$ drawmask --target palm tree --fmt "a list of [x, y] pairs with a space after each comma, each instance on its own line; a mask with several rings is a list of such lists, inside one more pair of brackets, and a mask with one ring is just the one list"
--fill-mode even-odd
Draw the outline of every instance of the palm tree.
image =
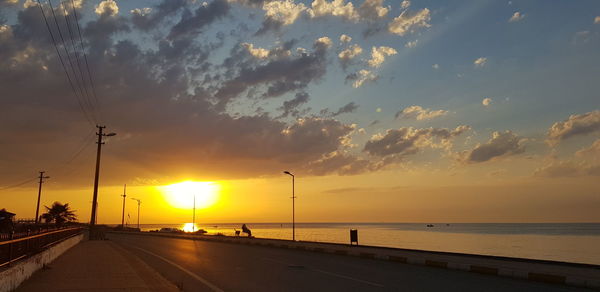
[[62, 204], [59, 202], [54, 202], [51, 207], [45, 206], [47, 212], [41, 216], [47, 223], [54, 222], [58, 226], [62, 226], [66, 222], [76, 221], [77, 217], [74, 210], [71, 210], [68, 203]]

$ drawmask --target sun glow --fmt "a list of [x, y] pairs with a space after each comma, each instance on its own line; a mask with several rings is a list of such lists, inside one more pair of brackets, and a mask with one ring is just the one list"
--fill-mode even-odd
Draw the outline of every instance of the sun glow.
[[219, 185], [213, 182], [205, 182], [185, 181], [178, 183], [169, 185], [162, 187], [163, 192], [168, 203], [177, 208], [186, 209], [192, 209], [194, 206], [194, 197], [195, 199], [195, 207], [198, 209], [208, 208], [215, 204], [218, 200]]
[[181, 229], [185, 232], [194, 232], [199, 230], [197, 226], [195, 224], [191, 223], [185, 223]]

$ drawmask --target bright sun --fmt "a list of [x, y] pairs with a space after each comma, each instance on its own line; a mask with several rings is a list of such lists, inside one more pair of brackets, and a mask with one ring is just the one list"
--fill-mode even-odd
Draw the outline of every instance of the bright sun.
[[185, 181], [178, 183], [169, 185], [162, 187], [164, 193], [167, 200], [173, 207], [184, 209], [192, 209], [194, 205], [194, 195], [197, 209], [207, 208], [215, 204], [218, 198], [219, 185], [213, 182], [203, 182]]

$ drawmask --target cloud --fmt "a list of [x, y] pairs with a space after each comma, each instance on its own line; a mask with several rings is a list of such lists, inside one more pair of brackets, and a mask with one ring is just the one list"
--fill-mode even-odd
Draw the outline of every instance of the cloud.
[[352, 2], [347, 2], [347, 4], [345, 0], [332, 0], [330, 3], [326, 0], [314, 0], [311, 5], [311, 8], [308, 9], [308, 13], [310, 17], [315, 18], [327, 16], [336, 16], [341, 17], [345, 19], [354, 21], [358, 21], [360, 17], [358, 13], [355, 9]]
[[241, 45], [253, 56], [256, 58], [261, 59], [265, 59], [269, 57], [269, 50], [267, 50], [263, 48], [255, 48], [253, 44], [247, 43], [242, 43]]
[[599, 24], [600, 22], [600, 16], [596, 16], [594, 19], [594, 24]]
[[482, 105], [488, 107], [486, 106], [490, 106], [492, 102], [492, 98], [491, 98], [487, 97], [489, 98], [484, 98], [482, 101]]
[[359, 106], [353, 102], [351, 102], [341, 107], [335, 112], [330, 112], [329, 109], [325, 109], [320, 112], [320, 114], [324, 116], [335, 117], [345, 113], [350, 113], [355, 112], [358, 108]]
[[546, 165], [536, 169], [534, 173], [534, 176], [551, 178], [566, 177], [598, 176], [600, 176], [600, 164], [591, 164], [582, 162], [566, 161], [555, 161]]
[[361, 19], [370, 20], [376, 20], [385, 17], [388, 13], [390, 9], [389, 7], [384, 7], [383, 4], [384, 0], [365, 0], [362, 5], [358, 9], [358, 13]]
[[433, 69], [438, 70], [440, 67], [440, 65], [438, 64], [433, 64], [432, 67]]
[[95, 11], [96, 14], [102, 16], [114, 16], [118, 14], [119, 8], [117, 4], [114, 0], [103, 0], [96, 6]]
[[416, 46], [418, 42], [418, 40], [413, 40], [415, 41], [410, 41], [405, 44], [405, 47], [408, 48], [412, 48], [416, 47]]
[[[413, 155], [419, 152], [424, 148], [449, 148], [451, 145], [451, 139], [467, 131], [471, 127], [462, 125], [452, 130], [444, 128], [429, 128], [417, 129], [410, 127], [405, 127], [397, 129], [388, 129], [385, 134], [374, 135], [365, 145], [363, 151], [374, 156], [383, 157], [392, 155], [397, 158], [401, 158], [409, 155]], [[436, 139], [440, 141], [437, 144]]]
[[292, 0], [285, 0], [283, 1], [277, 1], [265, 2], [262, 8], [265, 12], [263, 23], [257, 34], [262, 34], [270, 30], [279, 30], [283, 26], [291, 25], [300, 17], [303, 12], [307, 10], [306, 6], [302, 3], [297, 4]]
[[513, 155], [520, 154], [525, 151], [525, 147], [523, 144], [526, 139], [522, 138], [508, 130], [504, 132], [493, 132], [492, 137], [487, 143], [479, 144], [473, 149], [459, 153], [459, 160], [466, 163], [478, 163]]
[[554, 123], [549, 129], [547, 135], [547, 143], [552, 146], [556, 145], [560, 142], [575, 136], [585, 135], [597, 132], [600, 132], [600, 110], [596, 110], [594, 111], [582, 114], [571, 115], [568, 119], [563, 121]]
[[196, 35], [205, 29], [205, 27], [222, 18], [228, 15], [231, 7], [226, 0], [215, 0], [206, 5], [201, 5], [192, 13], [186, 10], [186, 12], [182, 14], [181, 18], [178, 23], [173, 26], [168, 36], [169, 40], [187, 39]]
[[389, 32], [397, 35], [404, 36], [405, 34], [414, 32], [416, 28], [430, 27], [429, 21], [431, 20], [430, 11], [428, 8], [425, 8], [412, 15], [408, 14], [406, 10], [402, 12], [399, 16], [395, 18], [389, 23], [388, 28]]
[[365, 84], [365, 83], [374, 82], [380, 77], [369, 70], [363, 69], [355, 73], [350, 74], [346, 76], [346, 82], [351, 81], [353, 81], [351, 85], [355, 88], [358, 88]]
[[525, 18], [525, 14], [522, 14], [518, 11], [514, 13], [508, 21], [509, 22], [516, 22], [520, 21]]
[[410, 106], [396, 113], [395, 118], [398, 119], [410, 119], [423, 120], [427, 120], [443, 116], [448, 114], [448, 111], [442, 110], [437, 110], [425, 109], [420, 106]]
[[283, 105], [278, 109], [283, 111], [283, 112], [280, 117], [286, 117], [290, 115], [295, 116], [293, 117], [298, 117], [300, 113], [297, 108], [306, 103], [309, 101], [309, 96], [307, 93], [303, 92], [298, 92], [293, 99], [288, 101], [284, 101]]
[[596, 157], [600, 158], [600, 139], [597, 139], [590, 147], [582, 149], [576, 152], [575, 155], [580, 157], [589, 156]]
[[10, 6], [18, 4], [19, 0], [0, 0], [0, 7], [3, 6]]
[[396, 50], [390, 47], [384, 46], [377, 47], [373, 46], [371, 52], [371, 58], [367, 62], [369, 66], [374, 67], [376, 68], [381, 66], [381, 65], [385, 60], [386, 56], [389, 56], [397, 54]]
[[481, 67], [485, 66], [487, 62], [487, 58], [485, 57], [479, 57], [481, 58], [477, 58], [474, 62], [474, 65], [477, 67]]
[[401, 3], [401, 7], [402, 9], [406, 9], [410, 7], [409, 6], [411, 5], [411, 2], [408, 0], [403, 0]]
[[338, 54], [338, 58], [343, 68], [345, 69], [351, 64], [352, 60], [363, 52], [363, 50], [359, 45], [355, 44], [354, 44], [343, 50]]
[[352, 39], [351, 37], [345, 34], [342, 34], [340, 37], [340, 42], [345, 43], [347, 43], [351, 41]]
[[171, 16], [173, 16], [181, 10], [188, 10], [190, 2], [186, 0], [163, 0], [153, 7], [141, 8], [136, 8], [131, 11], [132, 15], [131, 20], [134, 26], [139, 29], [146, 31], [160, 27], [164, 20]]

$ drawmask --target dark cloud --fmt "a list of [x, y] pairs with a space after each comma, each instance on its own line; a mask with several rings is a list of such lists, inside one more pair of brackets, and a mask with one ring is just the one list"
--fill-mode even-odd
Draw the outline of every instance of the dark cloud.
[[284, 101], [283, 105], [278, 109], [283, 111], [283, 112], [280, 117], [286, 117], [290, 115], [294, 116], [295, 117], [299, 116], [300, 112], [299, 113], [298, 107], [299, 107], [309, 101], [309, 95], [304, 92], [300, 92], [296, 94], [296, 95], [293, 99], [288, 101]]
[[596, 132], [600, 132], [600, 109], [583, 114], [571, 115], [568, 119], [563, 121], [554, 123], [548, 131], [547, 138], [547, 142], [551, 145], [556, 145], [561, 141], [576, 136], [590, 134]]
[[134, 9], [132, 12], [132, 21], [133, 25], [137, 28], [145, 31], [157, 28], [163, 21], [169, 17], [174, 16], [182, 10], [187, 8], [189, 1], [185, 0], [164, 0], [150, 9], [150, 11], [146, 11], [147, 9], [142, 8]]
[[335, 117], [340, 115], [342, 114], [355, 112], [358, 108], [359, 106], [353, 102], [351, 102], [341, 107], [336, 111], [332, 112], [328, 109], [324, 109], [319, 112], [323, 116]]
[[205, 29], [204, 28], [215, 21], [219, 20], [228, 15], [230, 8], [229, 3], [225, 0], [214, 0], [205, 6], [203, 5], [199, 7], [193, 12], [185, 9], [179, 22], [172, 27], [168, 36], [168, 39], [173, 40], [194, 37]]
[[516, 135], [510, 131], [502, 132], [494, 132], [491, 139], [487, 142], [483, 144], [478, 144], [474, 149], [460, 153], [460, 160], [467, 163], [475, 163], [488, 161], [495, 158], [518, 154], [523, 153], [525, 150], [523, 143], [525, 139]]
[[[363, 150], [371, 155], [382, 157], [393, 155], [400, 158], [404, 156], [416, 154], [424, 148], [431, 147], [449, 147], [451, 139], [461, 134], [470, 129], [468, 126], [460, 126], [452, 130], [441, 128], [429, 128], [417, 129], [410, 127], [406, 127], [388, 130], [384, 135], [375, 136], [366, 143]], [[435, 139], [439, 139], [440, 143], [436, 143]]]
[[551, 163], [540, 168], [536, 169], [534, 175], [540, 177], [556, 178], [563, 177], [571, 177], [594, 176], [600, 176], [600, 164], [588, 163], [579, 163], [571, 161], [556, 161]]
[[[156, 32], [152, 32], [146, 43], [140, 45], [138, 37], [144, 38], [143, 32], [136, 31], [136, 38], [130, 38], [128, 32], [133, 27], [131, 19], [115, 15], [107, 16], [87, 15], [82, 11], [80, 17], [90, 21], [81, 23], [84, 43], [99, 102], [86, 109], [118, 135], [107, 140], [103, 153], [103, 182], [109, 184], [133, 180], [150, 181], [183, 176], [188, 178], [211, 179], [255, 176], [274, 173], [292, 164], [305, 174], [322, 173], [311, 168], [326, 155], [344, 148], [354, 127], [331, 118], [299, 116], [294, 122], [285, 123], [262, 112], [247, 114], [231, 114], [215, 106], [216, 93], [223, 94], [228, 91], [226, 98], [243, 100], [242, 91], [231, 90], [240, 86], [246, 89], [256, 88], [258, 97], [273, 97], [291, 93], [298, 93], [295, 99], [286, 105], [290, 111], [309, 100], [302, 89], [323, 76], [326, 70], [325, 58], [328, 46], [325, 39], [316, 42], [310, 52], [287, 55], [282, 53], [268, 60], [255, 60], [240, 50], [231, 52], [230, 63], [212, 64], [209, 60], [212, 52], [223, 45], [225, 34], [209, 35], [201, 30], [184, 30], [181, 26], [176, 30], [178, 37], [168, 40], [153, 37]], [[86, 121], [69, 86], [38, 7], [19, 10], [15, 24], [3, 26], [0, 36], [0, 88], [2, 104], [0, 108], [0, 124], [11, 127], [0, 127], [1, 164], [7, 166], [0, 171], [1, 182], [24, 176], [41, 169], [48, 170], [55, 180], [66, 185], [88, 185], [93, 171], [94, 128]], [[282, 51], [291, 49], [295, 40], [281, 44]], [[187, 38], [194, 33], [202, 33], [202, 38]], [[206, 9], [225, 11], [210, 5]], [[206, 12], [196, 12], [190, 20]], [[81, 154], [72, 159], [81, 147]], [[197, 21], [201, 27], [208, 22]], [[353, 166], [343, 172], [352, 172]]]

